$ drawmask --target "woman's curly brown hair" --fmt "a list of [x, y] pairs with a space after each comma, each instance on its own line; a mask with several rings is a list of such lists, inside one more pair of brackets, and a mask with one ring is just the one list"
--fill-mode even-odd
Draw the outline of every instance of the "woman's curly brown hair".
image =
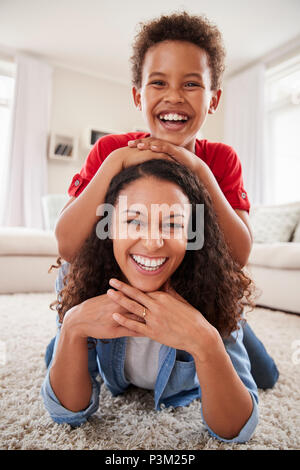
[[[197, 204], [204, 204], [204, 243], [202, 248], [197, 250], [186, 250], [185, 256], [181, 264], [171, 276], [171, 287], [200, 312], [225, 337], [238, 328], [237, 324], [241, 317], [245, 300], [251, 307], [252, 282], [233, 259], [230, 254], [222, 232], [218, 224], [216, 215], [208, 192], [188, 168], [176, 162], [168, 161], [164, 159], [150, 160], [128, 167], [115, 176], [111, 182], [104, 202], [115, 206], [118, 201], [118, 194], [135, 180], [145, 177], [155, 178], [161, 182], [168, 181], [177, 185], [187, 197], [192, 207], [189, 225], [189, 234], [195, 233], [196, 210]], [[106, 293], [109, 288], [109, 281], [112, 277], [125, 280], [113, 254], [113, 241], [108, 236], [104, 240], [97, 237], [97, 222], [88, 238], [69, 267], [69, 271], [64, 280], [64, 287], [58, 296], [58, 300], [52, 303], [51, 307], [56, 305], [61, 323], [66, 312], [72, 307], [81, 303], [90, 298]], [[62, 263], [58, 258], [58, 268]], [[105, 212], [100, 220], [104, 220]], [[110, 228], [110, 221], [106, 224]]]
[[133, 44], [133, 54], [131, 58], [132, 68], [132, 83], [137, 89], [141, 89], [142, 79], [142, 69], [145, 56], [149, 48], [161, 42], [168, 40], [186, 41], [195, 44], [205, 51], [207, 55], [211, 72], [211, 90], [218, 90], [221, 86], [222, 76], [225, 69], [225, 50], [221, 34], [217, 27], [209, 21], [206, 17], [202, 16], [191, 15], [186, 12], [172, 14], [168, 16], [163, 15], [157, 19], [144, 23], [140, 23], [140, 30], [135, 37]]

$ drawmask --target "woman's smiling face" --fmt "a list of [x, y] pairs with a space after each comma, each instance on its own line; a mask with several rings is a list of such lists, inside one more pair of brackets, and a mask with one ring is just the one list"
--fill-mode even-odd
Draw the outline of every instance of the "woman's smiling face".
[[127, 282], [133, 286], [145, 292], [151, 292], [160, 289], [168, 280], [181, 263], [185, 255], [187, 242], [187, 231], [190, 207], [188, 198], [177, 185], [171, 182], [160, 180], [154, 177], [142, 177], [128, 185], [119, 195], [118, 201], [115, 207], [113, 223], [113, 249], [115, 258]]

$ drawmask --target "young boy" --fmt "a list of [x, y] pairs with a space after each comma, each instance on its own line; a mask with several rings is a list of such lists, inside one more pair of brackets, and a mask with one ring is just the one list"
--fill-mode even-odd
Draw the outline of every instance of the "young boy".
[[242, 267], [246, 264], [252, 246], [252, 238], [248, 215], [250, 206], [243, 184], [241, 165], [239, 160], [232, 148], [220, 143], [212, 143], [205, 140], [197, 140], [196, 136], [203, 125], [208, 114], [212, 114], [216, 111], [221, 95], [221, 83], [225, 55], [220, 32], [204, 18], [183, 13], [159, 18], [144, 25], [135, 40], [132, 59], [133, 83], [133, 98], [136, 106], [142, 112], [150, 134], [134, 133], [106, 136], [98, 140], [88, 156], [80, 173], [75, 175], [68, 191], [71, 198], [63, 210], [57, 223], [55, 232], [61, 257], [67, 261], [71, 261], [74, 255], [87, 237], [98, 218], [96, 214], [97, 207], [102, 203], [111, 178], [125, 167], [151, 158], [173, 158], [191, 168], [208, 189], [219, 221], [232, 255]]

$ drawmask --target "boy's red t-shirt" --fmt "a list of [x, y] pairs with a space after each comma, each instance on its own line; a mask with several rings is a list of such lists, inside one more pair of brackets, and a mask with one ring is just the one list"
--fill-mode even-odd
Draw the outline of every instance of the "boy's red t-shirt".
[[[242, 169], [240, 161], [236, 153], [233, 148], [222, 143], [217, 143], [196, 139], [195, 151], [196, 155], [206, 163], [214, 175], [223, 193], [233, 209], [240, 209], [249, 212], [250, 206], [247, 194], [243, 185]], [[68, 191], [69, 196], [76, 197], [81, 193], [91, 180], [107, 156], [113, 151], [117, 149], [128, 145], [128, 141], [148, 137], [149, 134], [138, 132], [117, 135], [112, 134], [103, 137], [98, 140], [88, 155], [80, 172], [74, 176]]]

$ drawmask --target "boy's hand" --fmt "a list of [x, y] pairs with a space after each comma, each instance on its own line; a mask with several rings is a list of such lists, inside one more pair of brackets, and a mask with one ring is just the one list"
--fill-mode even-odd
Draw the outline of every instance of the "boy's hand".
[[143, 151], [148, 151], [150, 150], [155, 153], [162, 153], [168, 155], [178, 162], [188, 167], [194, 172], [196, 171], [199, 165], [199, 158], [195, 154], [188, 150], [182, 147], [173, 144], [163, 140], [152, 137], [146, 137], [148, 138], [134, 140], [127, 143], [130, 148], [136, 148]]
[[151, 150], [152, 149], [146, 149], [143, 153], [136, 147], [127, 147], [123, 147], [116, 150], [111, 153], [109, 157], [115, 159], [120, 165], [122, 169], [126, 168], [132, 165], [138, 164], [148, 160], [155, 159], [166, 159], [174, 161], [174, 159], [168, 154], [163, 152]]

